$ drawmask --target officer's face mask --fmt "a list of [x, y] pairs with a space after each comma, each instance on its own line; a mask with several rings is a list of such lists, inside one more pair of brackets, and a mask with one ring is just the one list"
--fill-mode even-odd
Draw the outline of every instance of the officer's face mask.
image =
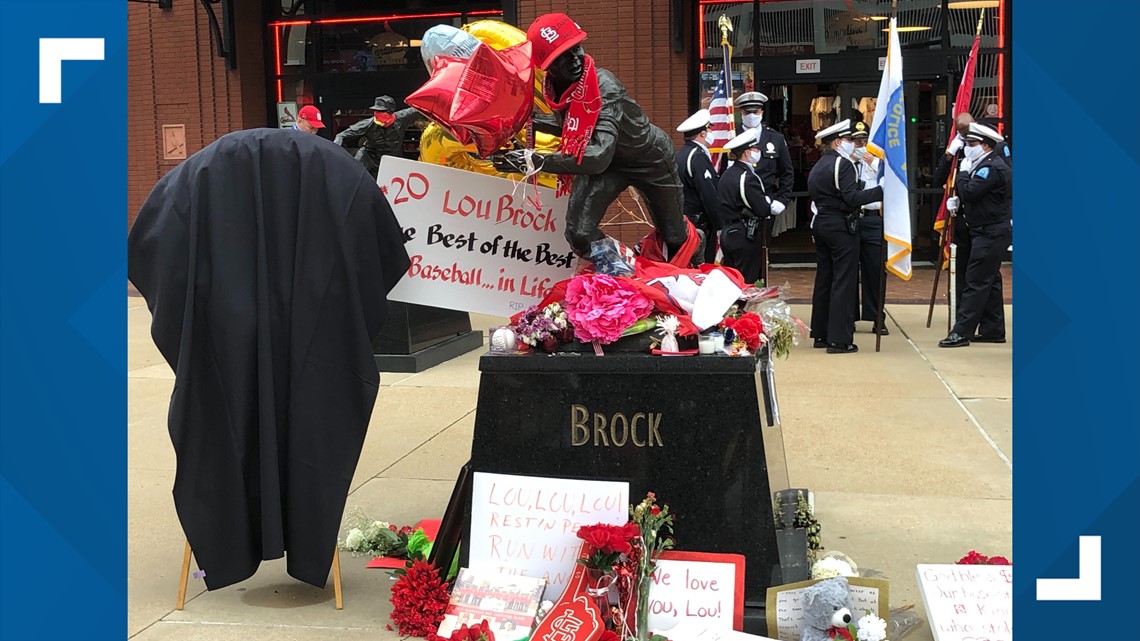
[[850, 140], [842, 140], [837, 148], [839, 152], [842, 156], [849, 157], [851, 156], [854, 150], [854, 142]]
[[746, 113], [742, 115], [742, 124], [747, 128], [756, 128], [760, 126], [762, 121], [762, 111], [757, 113]]
[[973, 162], [979, 159], [984, 153], [984, 147], [980, 144], [973, 145], [967, 145], [964, 149], [964, 154], [966, 158]]

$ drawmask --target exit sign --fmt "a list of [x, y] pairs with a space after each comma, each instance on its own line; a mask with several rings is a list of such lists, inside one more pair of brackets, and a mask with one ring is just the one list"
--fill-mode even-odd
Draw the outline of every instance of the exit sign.
[[796, 61], [796, 73], [799, 74], [820, 73], [820, 59], [801, 59]]

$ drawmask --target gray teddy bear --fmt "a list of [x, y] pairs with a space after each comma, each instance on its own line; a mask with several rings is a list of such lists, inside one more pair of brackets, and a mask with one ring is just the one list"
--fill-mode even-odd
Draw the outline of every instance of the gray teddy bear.
[[802, 641], [831, 641], [830, 629], [839, 627], [842, 631], [833, 638], [848, 639], [847, 625], [852, 621], [854, 607], [850, 598], [848, 582], [845, 577], [834, 577], [820, 582], [804, 590], [803, 603], [806, 616], [800, 639]]

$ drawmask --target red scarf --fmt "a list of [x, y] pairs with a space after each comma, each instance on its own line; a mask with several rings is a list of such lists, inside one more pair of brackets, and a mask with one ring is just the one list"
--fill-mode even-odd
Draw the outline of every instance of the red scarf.
[[829, 630], [829, 639], [835, 639], [839, 638], [848, 641], [854, 641], [851, 632], [845, 627], [831, 627]]
[[384, 127], [391, 126], [395, 120], [394, 114], [383, 112], [373, 112], [375, 122]]
[[[559, 112], [566, 111], [562, 132], [561, 153], [575, 157], [579, 164], [595, 129], [602, 104], [595, 63], [591, 56], [585, 54], [583, 72], [579, 80], [564, 92], [560, 100], [555, 100], [551, 76], [548, 72], [544, 85], [544, 97], [553, 110]], [[561, 174], [558, 181], [557, 196], [568, 194], [573, 175]]]

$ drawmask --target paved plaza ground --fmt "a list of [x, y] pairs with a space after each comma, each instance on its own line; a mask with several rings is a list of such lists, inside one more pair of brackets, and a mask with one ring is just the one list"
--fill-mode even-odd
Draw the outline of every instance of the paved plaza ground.
[[[862, 351], [853, 355], [828, 355], [804, 342], [776, 366], [787, 472], [791, 486], [812, 488], [825, 547], [850, 554], [862, 567], [878, 569], [890, 577], [892, 606], [913, 603], [923, 612], [914, 574], [917, 563], [952, 563], [970, 550], [1010, 556], [1012, 551], [1012, 307], [1006, 306], [1010, 343], [946, 350], [936, 344], [946, 333], [944, 307], [937, 309], [932, 329], [925, 329], [927, 305], [888, 305], [890, 335], [876, 354], [869, 323], [860, 323], [856, 339]], [[253, 579], [207, 594], [201, 580], [191, 580], [185, 610], [174, 611], [184, 542], [171, 497], [176, 459], [165, 426], [173, 375], [150, 340], [148, 312], [143, 299], [129, 295], [129, 472], [129, 636], [138, 641], [246, 641], [389, 640], [400, 636], [387, 630], [390, 580], [384, 571], [364, 569], [365, 559], [341, 556], [345, 606], [340, 612], [334, 609], [332, 585], [322, 591], [289, 578], [281, 561], [265, 562]], [[476, 410], [480, 349], [418, 374], [381, 373], [381, 388], [348, 503], [386, 521], [403, 524], [441, 516], [459, 469], [468, 458]], [[475, 315], [472, 322], [482, 330], [505, 320]], [[907, 639], [932, 641], [931, 630], [925, 625]], [[797, 304], [794, 311], [806, 321], [811, 308]]]

